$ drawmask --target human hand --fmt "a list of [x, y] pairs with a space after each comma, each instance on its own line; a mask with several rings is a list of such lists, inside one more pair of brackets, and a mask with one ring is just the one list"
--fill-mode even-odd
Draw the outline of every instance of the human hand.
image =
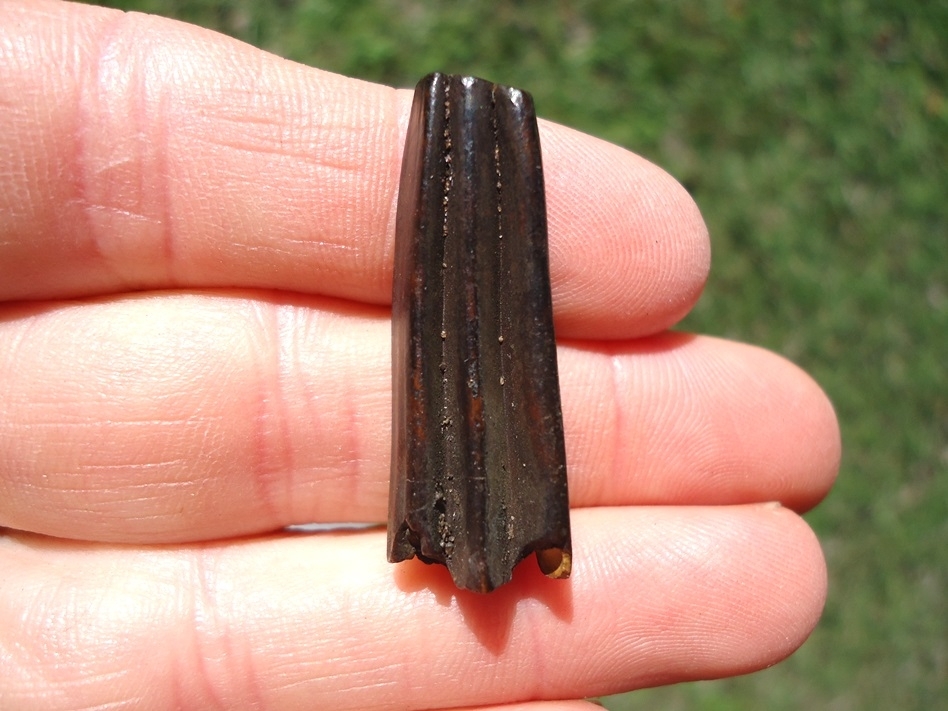
[[[422, 709], [576, 698], [658, 684], [744, 673], [774, 663], [796, 649], [818, 620], [825, 594], [825, 568], [817, 540], [798, 514], [826, 494], [839, 464], [839, 434], [832, 408], [819, 388], [800, 370], [773, 354], [735, 342], [666, 332], [697, 300], [709, 267], [709, 239], [693, 201], [668, 175], [633, 154], [559, 126], [541, 122], [550, 230], [550, 251], [572, 507], [574, 568], [569, 582], [546, 580], [529, 560], [508, 585], [487, 597], [455, 590], [442, 568], [385, 562], [385, 532], [284, 533], [282, 527], [303, 522], [383, 521], [387, 503], [391, 398], [388, 306], [397, 179], [411, 95], [292, 64], [208, 31], [158, 18], [53, 2], [0, 5], [0, 527], [0, 707]], [[584, 709], [582, 702], [537, 703], [522, 709]]]

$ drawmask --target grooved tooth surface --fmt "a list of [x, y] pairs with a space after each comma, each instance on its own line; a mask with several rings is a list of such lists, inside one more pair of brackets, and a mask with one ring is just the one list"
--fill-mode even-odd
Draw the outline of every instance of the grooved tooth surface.
[[530, 95], [476, 78], [431, 74], [416, 87], [403, 160], [397, 216], [393, 297], [393, 445], [388, 540], [389, 560], [395, 562], [415, 557], [447, 566], [457, 586], [485, 593], [508, 581], [517, 562], [536, 552], [542, 569], [552, 577], [568, 577], [571, 558], [566, 467], [549, 278], [545, 202], [538, 132]]

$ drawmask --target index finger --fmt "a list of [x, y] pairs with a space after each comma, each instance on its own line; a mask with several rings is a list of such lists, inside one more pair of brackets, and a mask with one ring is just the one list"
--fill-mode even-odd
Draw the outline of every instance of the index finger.
[[[249, 287], [279, 288], [383, 304], [390, 300], [395, 203], [410, 94], [293, 64], [219, 34], [160, 18], [68, 3], [5, 4], [0, 12], [0, 181], [0, 299], [44, 299], [158, 288]], [[663, 330], [685, 315], [699, 295], [710, 263], [706, 229], [692, 200], [673, 178], [648, 162], [624, 150], [557, 125], [540, 122], [549, 215], [551, 273], [559, 334], [572, 337], [625, 338]]]

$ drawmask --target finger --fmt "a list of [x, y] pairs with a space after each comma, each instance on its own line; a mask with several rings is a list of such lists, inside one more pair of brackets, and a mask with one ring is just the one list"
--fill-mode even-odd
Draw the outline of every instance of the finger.
[[581, 510], [574, 515], [575, 568], [568, 583], [546, 580], [530, 560], [518, 568], [513, 583], [487, 596], [454, 589], [443, 568], [412, 562], [393, 567], [384, 562], [384, 532], [242, 541], [198, 548], [136, 549], [71, 543], [22, 535], [0, 541], [0, 630], [0, 698], [10, 708], [252, 708], [413, 709], [559, 699], [614, 693], [638, 687], [747, 673], [778, 662], [802, 643], [817, 621], [825, 598], [825, 568], [817, 541], [803, 521], [785, 509], [767, 506]]
[[[410, 93], [352, 80], [288, 62], [212, 32], [161, 18], [59, 3], [5, 4], [0, 9], [0, 85], [17, 100], [0, 108], [0, 299], [38, 299], [171, 287], [248, 286], [286, 289], [385, 304], [390, 300], [395, 199]], [[671, 177], [647, 162], [618, 148], [546, 122], [541, 128], [548, 192], [552, 281], [560, 336], [621, 338], [662, 330], [682, 317], [698, 297], [710, 263], [706, 230], [692, 200]]]
[[[24, 305], [0, 312], [0, 442], [0, 524], [65, 537], [142, 542], [195, 540], [273, 530], [288, 524], [315, 521], [381, 521], [387, 509], [391, 420], [390, 327], [386, 312], [339, 301], [239, 294], [157, 294], [55, 306]], [[576, 343], [558, 348], [572, 505], [581, 506], [640, 504], [720, 504], [778, 500], [801, 509], [815, 503], [831, 485], [839, 460], [839, 434], [832, 408], [819, 388], [797, 368], [767, 351], [725, 341], [670, 334], [623, 344]]]
[[575, 701], [541, 702], [535, 702], [519, 704], [506, 704], [499, 706], [482, 707], [463, 709], [457, 711], [597, 711], [603, 707], [593, 702], [577, 700]]

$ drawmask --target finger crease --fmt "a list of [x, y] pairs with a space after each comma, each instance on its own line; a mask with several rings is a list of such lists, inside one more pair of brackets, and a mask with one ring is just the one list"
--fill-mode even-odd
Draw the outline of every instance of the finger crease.
[[254, 420], [254, 478], [260, 501], [271, 521], [277, 526], [281, 519], [279, 512], [284, 511], [291, 500], [294, 461], [288, 414], [284, 396], [286, 384], [291, 376], [293, 358], [287, 352], [293, 343], [292, 307], [261, 303], [255, 310], [263, 334], [256, 366], [257, 393]]

